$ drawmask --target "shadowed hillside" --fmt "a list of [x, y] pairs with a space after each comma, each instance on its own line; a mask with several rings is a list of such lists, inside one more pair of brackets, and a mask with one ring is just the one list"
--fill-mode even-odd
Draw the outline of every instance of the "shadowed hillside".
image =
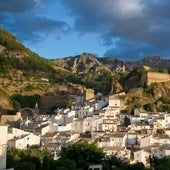
[[[143, 77], [148, 71], [152, 71], [162, 73], [169, 73], [170, 61], [159, 57], [148, 57], [138, 60], [139, 61], [124, 62], [112, 57], [98, 58], [91, 54], [86, 53], [76, 56], [58, 59], [48, 60], [41, 57], [23, 46], [17, 39], [17, 38], [5, 30], [0, 27], [0, 105], [1, 111], [5, 110], [16, 109], [22, 106], [22, 102], [16, 101], [13, 97], [14, 95], [19, 94], [26, 98], [35, 94], [40, 95], [39, 105], [40, 111], [46, 113], [57, 107], [65, 107], [69, 101], [69, 95], [73, 95], [77, 87], [73, 84], [77, 84], [83, 88], [89, 88], [94, 89], [95, 93], [101, 92], [105, 95], [107, 95], [120, 92], [125, 91], [127, 95], [127, 103], [131, 102], [135, 105], [142, 105], [148, 102], [153, 102], [163, 96], [169, 95], [169, 89], [167, 85], [170, 82], [164, 83], [156, 83], [161, 86], [148, 87], [144, 87], [141, 82]], [[148, 90], [156, 91], [146, 98], [146, 94], [142, 92]], [[140, 101], [138, 98], [140, 95]], [[77, 95], [82, 95], [81, 93]]]

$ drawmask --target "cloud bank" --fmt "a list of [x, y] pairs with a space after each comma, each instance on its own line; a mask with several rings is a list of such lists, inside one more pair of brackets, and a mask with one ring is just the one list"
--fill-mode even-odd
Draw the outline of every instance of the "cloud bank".
[[101, 38], [105, 44], [109, 46], [109, 50], [105, 52], [105, 55], [113, 56], [117, 55], [125, 59], [128, 57], [136, 58], [141, 56], [150, 55], [162, 55], [168, 57], [170, 52], [169, 48], [170, 38], [170, 19], [169, 21], [170, 13], [170, 3], [168, 0], [164, 0], [160, 1], [154, 0], [147, 1], [143, 0], [89, 0], [84, 1], [74, 0], [62, 0], [68, 10], [69, 14], [75, 17], [75, 29], [81, 33], [84, 34], [88, 32], [95, 32], [99, 33]]
[[0, 3], [0, 12], [1, 26], [5, 27], [6, 28], [10, 31], [15, 33], [18, 38], [22, 41], [27, 41], [34, 42], [34, 43], [42, 41], [47, 35], [51, 33], [54, 34], [65, 33], [69, 31], [70, 27], [66, 22], [56, 19], [52, 19], [42, 15], [43, 13], [43, 9], [47, 8], [51, 5], [53, 1], [51, 0], [17, 0], [13, 1], [9, 0], [1, 0]]
[[[148, 0], [150, 1], [142, 0], [86, 0], [84, 1], [78, 0], [17, 0], [13, 1], [9, 0], [0, 0], [0, 14], [1, 26], [3, 26], [9, 30], [15, 32], [19, 40], [37, 42], [42, 41], [49, 34], [57, 34], [63, 36], [71, 31], [75, 32], [80, 36], [87, 34], [94, 34], [98, 35], [99, 41], [103, 40], [101, 46], [105, 46], [107, 51], [103, 52], [103, 56], [112, 56], [119, 57], [122, 59], [128, 60], [142, 57], [150, 55], [159, 55], [167, 58], [170, 57], [170, 50], [169, 46], [170, 42], [170, 1], [166, 0], [159, 1], [157, 0]], [[56, 14], [56, 18], [52, 18], [42, 15], [44, 10], [57, 3], [57, 2], [61, 3], [65, 9], [63, 13], [74, 19], [73, 25], [70, 25], [67, 19], [61, 18]]]

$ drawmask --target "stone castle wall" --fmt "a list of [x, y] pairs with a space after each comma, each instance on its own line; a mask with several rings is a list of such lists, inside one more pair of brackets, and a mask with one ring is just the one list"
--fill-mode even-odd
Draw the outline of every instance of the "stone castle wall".
[[167, 73], [162, 73], [152, 72], [148, 72], [144, 75], [143, 76], [141, 80], [141, 85], [150, 85], [152, 83], [156, 82], [157, 83], [170, 81], [170, 75]]

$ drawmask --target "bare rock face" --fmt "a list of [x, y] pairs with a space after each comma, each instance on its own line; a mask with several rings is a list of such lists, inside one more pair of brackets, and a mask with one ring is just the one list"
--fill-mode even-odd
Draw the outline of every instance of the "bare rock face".
[[83, 53], [83, 54], [73, 57], [63, 58], [65, 59], [57, 59], [52, 61], [56, 64], [56, 65], [61, 67], [69, 71], [70, 71], [75, 74], [86, 74], [90, 72], [94, 72], [100, 68], [102, 67], [108, 70], [110, 70], [106, 67], [99, 61], [98, 60], [94, 55], [86, 53]]
[[156, 85], [154, 89], [154, 96], [155, 100], [160, 98], [162, 96], [170, 96], [170, 80], [169, 82], [165, 82], [156, 84]]
[[133, 68], [136, 67], [140, 67], [147, 66], [151, 68], [164, 68], [169, 69], [170, 67], [170, 60], [162, 58], [163, 57], [157, 56], [148, 56], [146, 57], [145, 57], [136, 61], [134, 61], [126, 62], [126, 67], [128, 70]]
[[6, 48], [4, 46], [0, 45], [0, 53], [4, 51]]

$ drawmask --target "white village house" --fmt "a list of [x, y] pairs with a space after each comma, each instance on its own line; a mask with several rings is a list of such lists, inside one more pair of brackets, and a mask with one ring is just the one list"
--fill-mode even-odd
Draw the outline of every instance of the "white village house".
[[2, 170], [6, 169], [6, 156], [7, 146], [7, 142], [8, 138], [7, 140], [8, 126], [6, 125], [0, 125], [0, 132], [1, 136], [0, 143], [0, 170]]

